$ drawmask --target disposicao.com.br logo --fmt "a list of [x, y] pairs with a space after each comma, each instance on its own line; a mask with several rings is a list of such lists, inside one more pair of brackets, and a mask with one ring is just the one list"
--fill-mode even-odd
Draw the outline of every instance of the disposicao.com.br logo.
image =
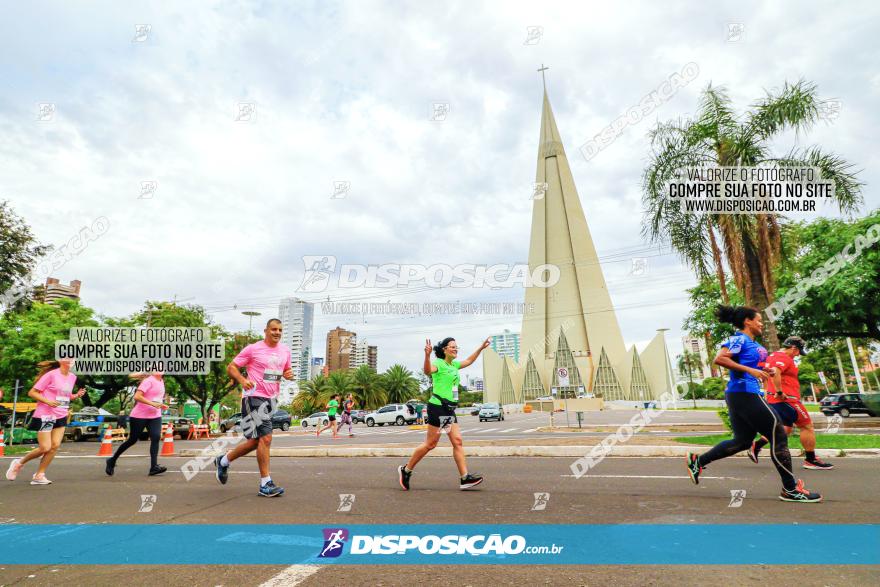
[[546, 288], [555, 285], [560, 279], [561, 271], [558, 265], [544, 264], [531, 268], [526, 264], [495, 264], [491, 265], [465, 264], [450, 265], [441, 263], [429, 265], [387, 263], [379, 265], [373, 264], [344, 264], [337, 267], [336, 257], [328, 255], [308, 255], [303, 257], [304, 269], [303, 279], [297, 291], [315, 293], [324, 291], [332, 284], [341, 289], [354, 288], [393, 288], [420, 285], [435, 288], [508, 288], [517, 286]]
[[[529, 546], [522, 535], [511, 535], [504, 537], [499, 534], [480, 535], [464, 535], [351, 535], [349, 553], [353, 555], [404, 555], [408, 554], [441, 555], [483, 555], [560, 554], [564, 547], [555, 545]], [[337, 557], [342, 552], [344, 543], [349, 536], [347, 529], [324, 529], [324, 547], [318, 557]]]

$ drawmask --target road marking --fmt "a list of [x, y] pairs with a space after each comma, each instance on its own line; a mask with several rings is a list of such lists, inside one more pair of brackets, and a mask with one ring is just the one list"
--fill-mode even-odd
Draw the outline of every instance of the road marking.
[[[684, 475], [685, 476], [643, 475], [597, 475], [588, 473], [579, 477], [580, 478], [592, 477], [595, 478], [621, 478], [644, 479], [688, 479], [691, 477]], [[719, 477], [705, 476], [701, 475], [699, 479], [711, 479], [734, 480], [742, 480], [742, 478], [717, 476]], [[561, 477], [573, 477], [578, 478], [576, 475], [563, 474]]]
[[474, 429], [474, 432], [478, 433], [481, 432], [490, 432], [495, 431], [500, 429], [496, 428], [491, 428], [489, 429]]
[[509, 428], [511, 429], [502, 430], [501, 433], [507, 433], [512, 432], [518, 429], [516, 428]]
[[288, 567], [283, 571], [260, 585], [259, 587], [282, 587], [298, 585], [306, 579], [320, 570], [321, 566], [317, 565], [293, 565]]
[[[227, 472], [230, 474], [259, 474], [259, 471], [231, 471], [231, 470]], [[195, 474], [211, 474], [212, 476], [216, 474], [216, 471], [212, 470], [205, 470], [201, 471], [196, 471]], [[171, 473], [183, 473], [183, 470], [178, 470], [170, 469], [166, 472]]]
[[523, 432], [525, 433], [531, 433], [536, 431], [538, 429], [536, 428], [531, 428], [533, 429], [528, 429]]

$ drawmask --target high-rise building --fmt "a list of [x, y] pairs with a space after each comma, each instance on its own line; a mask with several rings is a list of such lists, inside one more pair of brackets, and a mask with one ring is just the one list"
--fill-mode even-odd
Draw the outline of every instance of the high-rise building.
[[44, 303], [52, 303], [57, 300], [62, 299], [80, 300], [81, 281], [77, 280], [72, 280], [69, 285], [61, 284], [57, 278], [48, 277], [44, 285], [34, 287], [34, 300]]
[[[712, 375], [711, 370], [711, 361], [708, 355], [705, 338], [685, 336], [682, 339], [683, 347], [687, 352], [697, 354], [700, 358], [702, 368], [698, 371], [691, 374], [696, 381], [701, 381], [701, 380]], [[680, 374], [684, 379], [688, 379], [688, 372]]]
[[326, 360], [327, 373], [331, 373], [338, 370], [346, 370], [351, 368], [355, 351], [357, 344], [357, 334], [349, 331], [337, 326], [334, 330], [329, 331], [327, 335]]
[[366, 340], [358, 340], [355, 345], [350, 365], [351, 368], [356, 368], [362, 365], [369, 365], [375, 372], [377, 369], [377, 347], [373, 345], [369, 345]]
[[511, 357], [517, 363], [519, 363], [520, 357], [520, 333], [514, 333], [506, 328], [503, 333], [490, 336], [490, 340], [491, 348], [497, 353], [502, 356]]
[[324, 369], [324, 357], [313, 357], [311, 362], [310, 375], [310, 379], [314, 378], [318, 375], [323, 373]]
[[284, 298], [280, 301], [278, 318], [281, 320], [283, 329], [281, 342], [290, 348], [291, 354], [292, 370], [297, 381], [309, 379], [311, 366], [313, 327], [314, 304], [297, 298]]
[[468, 384], [469, 391], [478, 392], [482, 392], [484, 389], [484, 381], [482, 377], [470, 376]]
[[535, 195], [533, 199], [528, 263], [530, 271], [553, 282], [546, 287], [535, 285], [525, 288], [525, 306], [529, 311], [522, 316], [521, 343], [525, 353], [518, 362], [489, 348], [483, 354], [485, 400], [518, 405], [529, 399], [554, 394], [559, 398], [576, 396], [587, 392], [605, 400], [634, 400], [659, 398], [665, 392], [675, 393], [664, 335], [660, 329], [642, 353], [625, 345], [552, 109], [545, 88], [543, 101], [535, 182]]

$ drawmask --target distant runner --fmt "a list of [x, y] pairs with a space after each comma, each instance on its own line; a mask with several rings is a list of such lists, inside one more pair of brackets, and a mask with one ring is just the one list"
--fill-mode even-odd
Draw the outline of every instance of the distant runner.
[[107, 475], [112, 476], [119, 457], [127, 450], [138, 442], [140, 436], [144, 431], [148, 431], [150, 442], [150, 456], [151, 464], [148, 474], [152, 476], [159, 475], [167, 471], [166, 467], [158, 465], [158, 456], [162, 431], [162, 410], [169, 408], [164, 402], [165, 390], [163, 373], [157, 372], [149, 375], [132, 376], [136, 379], [141, 379], [134, 396], [135, 405], [129, 416], [129, 437], [116, 450], [114, 454], [106, 460], [105, 471]]
[[348, 426], [349, 437], [354, 437], [352, 430], [352, 422], [351, 411], [354, 406], [353, 394], [348, 394], [342, 404], [342, 410], [340, 416], [340, 422], [338, 428], [340, 430], [344, 424]]
[[320, 436], [320, 433], [330, 428], [333, 428], [332, 438], [337, 438], [338, 429], [336, 419], [336, 414], [339, 407], [339, 402], [340, 394], [334, 394], [327, 405], [328, 421], [328, 425], [322, 428], [319, 425], [315, 436]]

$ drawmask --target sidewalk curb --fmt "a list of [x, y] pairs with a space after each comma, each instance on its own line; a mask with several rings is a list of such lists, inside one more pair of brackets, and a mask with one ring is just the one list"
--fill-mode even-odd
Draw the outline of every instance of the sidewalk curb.
[[[479, 446], [465, 447], [465, 456], [482, 457], [582, 457], [590, 455], [596, 445], [578, 445], [574, 446]], [[413, 451], [413, 447], [319, 447], [299, 448], [291, 447], [270, 449], [270, 456], [275, 457], [409, 457]], [[622, 445], [613, 447], [605, 456], [626, 457], [679, 457], [691, 452], [703, 452], [711, 447], [705, 446], [630, 446]], [[818, 449], [815, 454], [824, 458], [851, 457], [880, 458], [880, 449]], [[452, 447], [437, 447], [427, 456], [448, 457], [452, 455]], [[215, 455], [192, 449], [179, 450], [178, 456], [189, 457]], [[744, 452], [736, 456], [747, 457]], [[798, 456], [799, 450], [792, 456]], [[252, 452], [249, 456], [256, 456]]]

